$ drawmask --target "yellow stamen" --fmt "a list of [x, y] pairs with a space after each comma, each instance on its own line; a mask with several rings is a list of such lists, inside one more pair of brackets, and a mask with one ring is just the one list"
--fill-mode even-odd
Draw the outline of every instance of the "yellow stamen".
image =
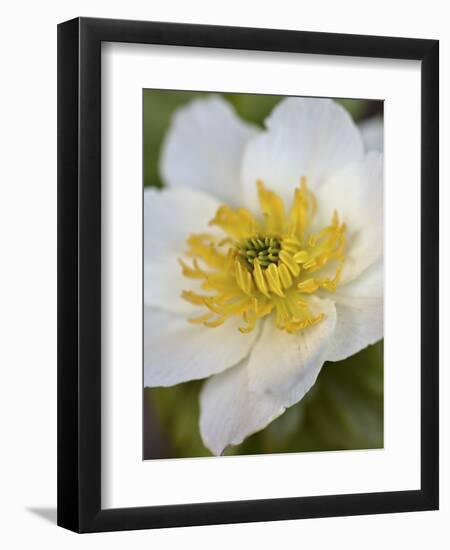
[[284, 294], [281, 288], [281, 283], [279, 274], [277, 266], [273, 263], [268, 266], [265, 272], [267, 281], [269, 286], [270, 290], [279, 296], [284, 298]]
[[294, 258], [287, 252], [283, 250], [280, 253], [280, 258], [283, 263], [291, 272], [294, 277], [295, 277], [300, 273], [300, 269], [299, 265], [295, 262]]
[[210, 312], [195, 318], [192, 318], [188, 319], [189, 322], [195, 324], [204, 324], [204, 322], [209, 320], [213, 314]]
[[255, 262], [254, 266], [253, 275], [257, 287], [260, 292], [265, 296], [269, 298], [269, 294], [267, 284], [265, 279], [264, 274], [260, 265], [259, 262]]
[[266, 190], [261, 180], [257, 181], [258, 194], [263, 214], [266, 218], [266, 230], [269, 232], [281, 232], [283, 229], [285, 216], [284, 215], [284, 204], [280, 197], [273, 192]]
[[[210, 224], [219, 227], [225, 234], [219, 237], [208, 233], [191, 235], [187, 240], [186, 258], [191, 258], [191, 265], [184, 258], [179, 260], [183, 275], [209, 294], [188, 290], [183, 291], [182, 297], [192, 304], [206, 309], [205, 313], [188, 321], [210, 327], [218, 327], [234, 316], [241, 317], [245, 325], [238, 328], [241, 333], [252, 332], [259, 320], [273, 313], [276, 326], [280, 329], [291, 333], [307, 329], [323, 320], [324, 313], [312, 314], [309, 304], [309, 296], [319, 290], [334, 292], [339, 282], [345, 257], [346, 225], [340, 222], [338, 212], [334, 211], [329, 225], [317, 232], [311, 233], [311, 222], [315, 215], [317, 207], [315, 196], [308, 188], [306, 178], [302, 176], [299, 187], [295, 189], [293, 203], [287, 216], [282, 199], [276, 193], [266, 189], [261, 179], [256, 184], [262, 215], [258, 218], [244, 208], [234, 209], [227, 206], [220, 207]], [[327, 265], [327, 276], [321, 276], [321, 270]], [[334, 275], [329, 276], [330, 267], [334, 267]]]
[[289, 271], [285, 265], [283, 264], [279, 264], [278, 269], [279, 275], [284, 288], [288, 288], [292, 286], [292, 278]]

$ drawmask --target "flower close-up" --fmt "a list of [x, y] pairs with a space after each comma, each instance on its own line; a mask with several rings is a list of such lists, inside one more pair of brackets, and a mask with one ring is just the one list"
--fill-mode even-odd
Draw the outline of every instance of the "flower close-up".
[[242, 120], [224, 98], [214, 95], [190, 101], [175, 112], [165, 137], [158, 166], [164, 188], [146, 188], [144, 192], [144, 387], [171, 386], [192, 380], [206, 379], [200, 392], [200, 435], [205, 446], [216, 456], [267, 426], [289, 408], [300, 401], [314, 385], [325, 362], [342, 361], [383, 338], [383, 182], [382, 125], [375, 119], [359, 127], [342, 105], [330, 99], [282, 98], [260, 128]]

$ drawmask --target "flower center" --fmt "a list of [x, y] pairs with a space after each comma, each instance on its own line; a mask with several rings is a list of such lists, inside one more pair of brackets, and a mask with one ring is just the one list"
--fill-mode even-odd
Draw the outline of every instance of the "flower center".
[[184, 276], [199, 280], [201, 293], [186, 289], [182, 294], [183, 298], [191, 303], [205, 308], [205, 313], [189, 321], [211, 327], [221, 326], [229, 317], [240, 316], [245, 324], [238, 329], [243, 333], [253, 330], [258, 320], [273, 313], [277, 328], [291, 333], [307, 328], [321, 321], [324, 317], [323, 313], [313, 313], [309, 297], [313, 293], [325, 291], [334, 292], [338, 283], [344, 259], [346, 225], [340, 223], [338, 213], [334, 211], [330, 224], [317, 231], [312, 229], [312, 222], [316, 214], [317, 206], [315, 196], [309, 190], [304, 176], [295, 192], [290, 211], [286, 214], [283, 202], [277, 194], [266, 189], [261, 181], [257, 182], [262, 217], [256, 217], [246, 209], [233, 209], [227, 206], [220, 207], [210, 225], [218, 227], [223, 233], [223, 237], [209, 232], [189, 236], [187, 241], [188, 247], [187, 256], [192, 259], [191, 265], [180, 259]]
[[248, 269], [253, 270], [255, 260], [264, 268], [268, 267], [271, 263], [278, 264], [279, 260], [279, 255], [281, 248], [280, 240], [275, 236], [256, 235], [256, 236], [244, 240], [238, 244], [237, 249], [244, 263]]

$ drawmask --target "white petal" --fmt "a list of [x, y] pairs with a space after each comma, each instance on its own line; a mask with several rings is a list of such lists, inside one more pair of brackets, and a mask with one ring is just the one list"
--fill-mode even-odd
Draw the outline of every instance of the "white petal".
[[340, 105], [329, 99], [299, 98], [289, 98], [280, 102], [266, 121], [267, 131], [254, 138], [248, 143], [243, 161], [242, 178], [245, 192], [246, 204], [253, 209], [257, 209], [256, 181], [261, 178], [266, 186], [280, 194], [287, 206], [291, 203], [294, 189], [299, 183], [301, 177], [306, 176], [310, 189], [316, 189], [332, 174], [347, 164], [362, 159], [364, 147], [360, 133], [347, 111]]
[[215, 216], [219, 203], [213, 197], [201, 192], [188, 188], [179, 187], [161, 190], [146, 189], [144, 193], [144, 303], [171, 311], [186, 312], [192, 311], [192, 306], [180, 297], [182, 290], [192, 287], [192, 281], [183, 276], [178, 260], [186, 250], [186, 241], [190, 234], [207, 231], [212, 232], [207, 223]]
[[144, 306], [144, 387], [169, 386], [195, 379], [200, 379], [218, 373], [235, 365], [247, 356], [257, 336], [256, 330], [249, 334], [242, 334], [237, 330], [241, 323], [237, 318], [230, 319], [221, 326], [216, 328], [208, 328], [202, 325], [190, 324], [184, 316], [162, 311]]
[[322, 322], [300, 333], [291, 335], [276, 329], [271, 318], [265, 321], [262, 333], [250, 354], [240, 365], [209, 379], [203, 387], [200, 398], [200, 429], [204, 443], [214, 454], [221, 454], [227, 446], [239, 444], [248, 436], [262, 429], [283, 413], [285, 409], [300, 400], [313, 385], [322, 367], [335, 325], [335, 311], [332, 302], [312, 298], [313, 306], [316, 311], [324, 311], [327, 316]]
[[382, 256], [384, 231], [383, 200], [383, 156], [375, 151], [367, 154], [363, 161], [349, 165], [326, 181], [316, 194], [318, 206], [318, 228], [329, 224], [335, 209], [339, 215], [340, 221], [346, 223], [347, 231], [346, 258], [341, 278], [341, 283], [345, 284], [356, 277]]
[[374, 151], [383, 152], [383, 144], [384, 140], [383, 131], [383, 117], [379, 115], [376, 115], [358, 124], [360, 130], [362, 135], [366, 150], [369, 151], [373, 150]]
[[383, 285], [384, 275], [383, 262], [381, 261], [371, 267], [354, 281], [337, 289], [333, 296], [335, 300], [337, 315], [336, 329], [334, 334], [332, 343], [327, 353], [327, 360], [338, 361], [350, 356], [370, 345], [375, 343], [383, 337]]
[[163, 147], [160, 165], [160, 172], [165, 183], [170, 186], [188, 186], [208, 192], [231, 205], [241, 206], [241, 186], [239, 178], [242, 156], [246, 142], [258, 132], [255, 128], [240, 120], [229, 103], [217, 95], [206, 98], [198, 99], [179, 109], [174, 116]]
[[315, 314], [324, 313], [325, 317], [322, 321], [311, 327], [293, 334], [277, 329], [272, 319], [268, 318], [264, 325], [261, 336], [255, 345], [248, 360], [249, 380], [250, 389], [260, 394], [269, 395], [282, 401], [283, 406], [288, 407], [301, 400], [314, 383], [325, 360], [327, 349], [332, 339], [336, 322], [336, 311], [332, 301], [315, 297], [310, 297], [309, 304], [311, 311]]
[[169, 248], [177, 253], [186, 249], [186, 238], [192, 233], [209, 231], [208, 224], [215, 214], [220, 205], [217, 199], [206, 193], [186, 187], [168, 188], [160, 190], [147, 187], [144, 192], [144, 242], [158, 248]]
[[226, 371], [210, 378], [205, 382], [200, 395], [200, 431], [204, 444], [216, 455], [221, 455], [227, 446], [240, 444], [247, 437], [253, 433], [262, 429], [284, 412], [285, 408], [274, 398], [268, 395], [262, 395], [250, 391], [248, 385], [248, 370], [247, 360], [244, 360], [241, 364]]

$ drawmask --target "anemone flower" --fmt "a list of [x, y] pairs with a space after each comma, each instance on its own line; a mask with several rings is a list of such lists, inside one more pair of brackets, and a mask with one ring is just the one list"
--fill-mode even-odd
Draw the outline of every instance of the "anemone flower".
[[[383, 338], [383, 153], [368, 148], [363, 134], [343, 107], [329, 99], [289, 98], [281, 101], [266, 120], [263, 130], [241, 121], [227, 102], [218, 96], [198, 99], [175, 112], [162, 151], [160, 169], [166, 188], [144, 190], [144, 386], [170, 386], [194, 379], [206, 379], [200, 394], [200, 431], [204, 443], [216, 456], [263, 428], [304, 397], [315, 382], [325, 361], [340, 361]], [[370, 127], [370, 141], [380, 144], [381, 128]]]

